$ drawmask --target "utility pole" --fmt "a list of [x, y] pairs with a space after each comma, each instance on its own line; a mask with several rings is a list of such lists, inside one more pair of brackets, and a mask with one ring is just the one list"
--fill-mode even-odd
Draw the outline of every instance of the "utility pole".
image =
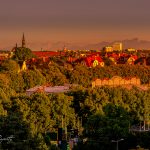
[[78, 123], [77, 126], [79, 132], [80, 129], [80, 125], [79, 118], [78, 116], [77, 123]]
[[67, 141], [67, 125], [66, 113], [65, 115], [65, 135], [66, 137], [65, 137]]
[[144, 128], [143, 128], [145, 132], [145, 118], [143, 122], [144, 122]]
[[62, 128], [64, 127], [64, 123], [63, 116], [62, 114], [62, 126], [61, 124]]
[[125, 140], [123, 139], [118, 139], [120, 140], [115, 140], [117, 141], [113, 140], [110, 142], [116, 142], [116, 150], [119, 150], [118, 144], [119, 142]]

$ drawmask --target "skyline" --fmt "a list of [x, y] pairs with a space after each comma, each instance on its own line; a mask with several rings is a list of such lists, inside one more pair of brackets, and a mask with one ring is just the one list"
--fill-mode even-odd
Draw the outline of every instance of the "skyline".
[[81, 44], [96, 43], [104, 41], [112, 42], [110, 41], [129, 39], [138, 38], [142, 40], [150, 40], [150, 33], [149, 29], [150, 23], [149, 17], [150, 13], [149, 7], [150, 1], [134, 0], [125, 0], [127, 1], [119, 0], [93, 0], [95, 1], [87, 0], [75, 1], [65, 0], [61, 1], [57, 0], [45, 0], [41, 2], [40, 0], [31, 0], [30, 2], [19, 0], [15, 0], [11, 1], [7, 0], [0, 0], [0, 23], [1, 21], [0, 30], [0, 48], [10, 47], [14, 46], [16, 42], [20, 45], [22, 33], [24, 32], [26, 37], [26, 42], [33, 47], [39, 47], [39, 50], [42, 46], [49, 48], [52, 43], [62, 42], [67, 43], [79, 43]]

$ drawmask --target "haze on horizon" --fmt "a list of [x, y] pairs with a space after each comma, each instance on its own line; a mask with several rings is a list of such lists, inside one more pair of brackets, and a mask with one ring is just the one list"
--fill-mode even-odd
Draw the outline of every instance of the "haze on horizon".
[[41, 48], [45, 44], [50, 43], [47, 47], [49, 48], [51, 43], [55, 43], [56, 44], [60, 42], [69, 43], [95, 43], [103, 41], [110, 41], [127, 39], [131, 39], [137, 36], [139, 39], [150, 40], [150, 29], [149, 31], [150, 21], [149, 17], [150, 15], [150, 9], [149, 11], [150, 1], [148, 0], [75, 0], [77, 1], [69, 0], [62, 0], [64, 1], [56, 0], [29, 0], [31, 1], [15, 0], [12, 1], [8, 0], [0, 0], [0, 48], [10, 47], [14, 46], [16, 42], [20, 45], [22, 33], [24, 32], [28, 43], [33, 46]]

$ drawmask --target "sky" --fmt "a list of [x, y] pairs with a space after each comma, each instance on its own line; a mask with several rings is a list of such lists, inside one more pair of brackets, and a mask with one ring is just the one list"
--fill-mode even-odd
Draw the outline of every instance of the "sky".
[[149, 8], [150, 4], [150, 0], [25, 0], [0, 0], [0, 48], [11, 47], [16, 43], [20, 44], [23, 31], [25, 33], [26, 41], [30, 45], [37, 47], [41, 47], [45, 44], [48, 48], [53, 43], [63, 42], [82, 43], [94, 43], [104, 41], [110, 41], [127, 39], [134, 38], [138, 38], [146, 40], [150, 40], [150, 10]]

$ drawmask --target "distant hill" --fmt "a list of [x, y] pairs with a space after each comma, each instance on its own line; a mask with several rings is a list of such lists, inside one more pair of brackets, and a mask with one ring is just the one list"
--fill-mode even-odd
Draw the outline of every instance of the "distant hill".
[[150, 41], [142, 40], [137, 39], [139, 38], [133, 38], [135, 39], [131, 39], [121, 40], [123, 41], [118, 40], [111, 42], [101, 42], [94, 44], [89, 44], [84, 47], [88, 47], [90, 49], [101, 49], [105, 46], [110, 46], [115, 42], [122, 42], [123, 44], [123, 49], [128, 48], [144, 49], [150, 49]]
[[[40, 51], [41, 49], [45, 50], [54, 51], [58, 50], [62, 50], [65, 45], [68, 49], [78, 50], [76, 49], [96, 49], [100, 50], [101, 49], [105, 46], [110, 46], [115, 42], [121, 42], [123, 43], [123, 47], [124, 49], [127, 48], [145, 49], [149, 49], [150, 51], [150, 41], [145, 40], [141, 40], [137, 38], [132, 38], [134, 39], [117, 40], [110, 42], [104, 41], [96, 43], [93, 44], [93, 43], [86, 44], [82, 43], [74, 43], [62, 41], [54, 42], [42, 42], [44, 43], [40, 42], [38, 43], [30, 42], [28, 43], [27, 41], [27, 47], [31, 48], [31, 50], [36, 51]], [[7, 47], [2, 47], [2, 49], [6, 49], [10, 50], [13, 48], [9, 46], [5, 46]]]
[[62, 49], [64, 45], [69, 49], [101, 49], [105, 46], [110, 46], [115, 42], [121, 42], [123, 43], [123, 47], [124, 49], [127, 48], [145, 49], [150, 49], [150, 41], [142, 40], [137, 39], [139, 38], [136, 38], [132, 39], [127, 39], [120, 41], [121, 40], [116, 40], [111, 42], [103, 41], [98, 43], [90, 44], [91, 43], [87, 44], [70, 43], [60, 42], [48, 44], [50, 45], [49, 49], [55, 50], [60, 49]]

